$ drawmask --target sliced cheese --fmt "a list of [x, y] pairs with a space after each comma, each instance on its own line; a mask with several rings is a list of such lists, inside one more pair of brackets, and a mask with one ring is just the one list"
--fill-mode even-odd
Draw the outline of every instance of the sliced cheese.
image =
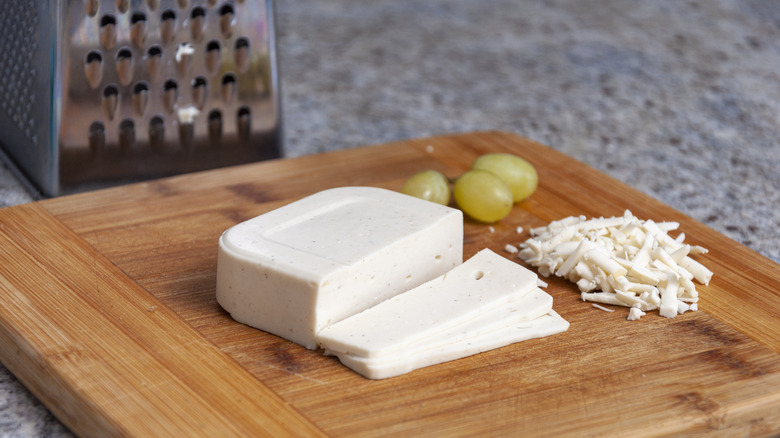
[[520, 299], [536, 288], [536, 274], [488, 249], [484, 249], [458, 267], [437, 278], [381, 303], [350, 318], [323, 329], [318, 336], [320, 344], [330, 351], [370, 357], [375, 357], [401, 351], [417, 341], [441, 332], [506, 304], [511, 300]]
[[339, 354], [338, 358], [342, 363], [365, 377], [372, 379], [381, 379], [393, 377], [413, 371], [417, 369], [450, 361], [499, 348], [515, 343], [537, 338], [546, 337], [566, 331], [570, 324], [553, 310], [546, 314], [527, 322], [512, 322], [485, 333], [459, 340], [456, 342], [439, 345], [412, 355], [405, 355], [395, 358], [369, 359], [347, 354]]
[[326, 327], [441, 275], [462, 263], [463, 220], [461, 211], [388, 190], [366, 187], [344, 187], [323, 191], [232, 227], [220, 236], [217, 266], [216, 298], [218, 302], [235, 320], [282, 337], [312, 349], [317, 347], [317, 333]]
[[528, 339], [565, 331], [569, 325], [556, 314], [552, 316], [552, 297], [537, 287], [537, 276], [521, 266], [485, 249], [458, 267], [440, 277], [320, 331], [319, 340], [327, 354], [336, 355], [342, 363], [368, 378], [377, 379], [395, 376], [422, 367], [456, 359]]

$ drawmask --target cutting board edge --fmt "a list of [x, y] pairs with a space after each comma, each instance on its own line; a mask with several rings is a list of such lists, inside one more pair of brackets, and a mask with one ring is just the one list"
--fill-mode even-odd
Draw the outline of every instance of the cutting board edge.
[[[108, 267], [109, 271], [97, 273], [121, 287], [133, 289], [142, 302], [125, 303], [119, 295], [110, 308], [88, 309], [97, 321], [108, 313], [115, 321], [134, 317], [123, 309], [111, 315], [114, 307], [137, 308], [140, 304], [149, 313], [167, 319], [160, 325], [178, 329], [168, 351], [156, 350], [148, 356], [156, 363], [143, 362], [143, 373], [150, 373], [154, 367], [169, 367], [173, 364], [181, 368], [160, 375], [159, 386], [190, 394], [190, 398], [180, 399], [178, 404], [171, 404], [171, 400], [155, 404], [157, 410], [144, 418], [126, 417], [120, 406], [112, 408], [115, 395], [87, 389], [88, 385], [79, 377], [98, 377], [102, 368], [103, 378], [136, 359], [133, 355], [122, 358], [119, 362], [99, 356], [84, 360], [90, 354], [89, 347], [69, 344], [69, 334], [78, 339], [78, 325], [58, 324], [72, 307], [64, 309], [53, 318], [45, 319], [45, 310], [38, 306], [36, 315], [42, 319], [30, 318], [23, 322], [7, 314], [8, 306], [3, 306], [0, 312], [0, 356], [4, 365], [59, 419], [74, 432], [84, 436], [137, 434], [142, 428], [134, 427], [153, 418], [171, 433], [182, 432], [191, 437], [217, 429], [249, 432], [258, 434], [324, 436], [320, 429], [237, 363], [156, 298], [139, 286], [111, 262], [95, 251], [89, 254], [100, 268]], [[193, 429], [194, 422], [185, 425], [176, 414], [193, 408], [208, 409], [215, 395], [232, 392], [232, 397], [218, 397], [222, 411], [233, 409], [232, 413], [223, 417], [208, 412], [199, 428]], [[17, 214], [29, 219], [30, 215], [48, 219], [59, 235], [67, 232], [66, 227], [37, 203], [14, 207], [0, 216], [5, 220]], [[23, 324], [54, 327], [65, 344], [57, 345], [51, 341], [55, 337], [47, 337], [46, 341], [24, 334]], [[147, 391], [156, 385], [150, 375], [148, 381], [113, 381], [124, 390]], [[90, 338], [100, 343], [119, 342], [113, 336], [128, 332], [126, 325], [110, 333], [91, 331]], [[8, 288], [25, 284], [24, 275], [7, 275], [0, 270], [0, 279]], [[216, 372], [211, 373], [214, 382], [199, 378], [196, 384], [186, 378], [186, 374], [206, 371], [216, 366]], [[58, 291], [63, 295], [84, 294], [89, 285], [73, 285], [72, 289]], [[26, 253], [42, 264], [46, 262], [47, 253], [31, 249]], [[32, 297], [19, 288], [24, 306], [46, 298]], [[90, 245], [72, 234], [65, 242], [79, 241], [77, 245], [84, 248]], [[61, 273], [72, 266], [51, 266], [46, 270]], [[86, 376], [78, 369], [83, 365], [89, 366], [91, 376]], [[165, 336], [158, 323], [151, 334]], [[23, 250], [24, 242], [16, 241], [16, 251]], [[126, 342], [141, 344], [145, 340], [138, 338]], [[94, 294], [110, 293], [105, 286]], [[20, 238], [31, 237], [30, 233], [20, 232]], [[9, 253], [5, 246], [0, 251], [3, 257]], [[0, 224], [8, 232], [7, 221]], [[61, 285], [70, 287], [66, 279]], [[217, 360], [206, 364], [206, 359]], [[218, 421], [207, 426], [205, 422]], [[269, 415], [255, 415], [264, 412]]]

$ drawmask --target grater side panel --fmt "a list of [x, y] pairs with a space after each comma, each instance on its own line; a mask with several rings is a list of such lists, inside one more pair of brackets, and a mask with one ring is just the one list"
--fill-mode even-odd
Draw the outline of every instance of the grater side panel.
[[53, 79], [56, 68], [56, 50], [55, 41], [58, 4], [52, 1], [16, 0], [4, 4], [0, 20], [3, 31], [0, 35], [0, 91], [0, 143], [5, 153], [3, 154], [27, 181], [37, 189], [48, 195], [57, 192], [57, 150], [51, 134], [55, 115], [53, 107], [55, 89]]
[[[227, 1], [223, 0], [132, 0], [128, 2], [100, 1], [96, 10], [89, 11], [84, 0], [69, 0], [64, 15], [67, 30], [64, 36], [62, 119], [59, 137], [61, 183], [64, 191], [77, 191], [79, 185], [93, 187], [153, 178], [277, 157], [281, 156], [280, 117], [277, 69], [273, 41], [273, 14], [270, 0]], [[192, 108], [198, 109], [192, 124], [181, 123], [180, 115]], [[176, 61], [185, 42], [192, 50], [185, 63]], [[169, 98], [171, 88], [177, 97], [172, 104]], [[240, 48], [246, 48], [244, 58], [236, 55]], [[213, 47], [219, 48], [217, 57], [210, 51]]]

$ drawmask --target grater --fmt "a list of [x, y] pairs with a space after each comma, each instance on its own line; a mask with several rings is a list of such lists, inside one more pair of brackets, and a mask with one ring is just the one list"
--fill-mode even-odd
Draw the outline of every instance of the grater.
[[53, 196], [107, 186], [279, 157], [281, 153], [280, 93], [275, 47], [273, 3], [269, 0], [16, 0], [4, 3], [0, 41], [0, 137], [4, 157], [44, 196]]

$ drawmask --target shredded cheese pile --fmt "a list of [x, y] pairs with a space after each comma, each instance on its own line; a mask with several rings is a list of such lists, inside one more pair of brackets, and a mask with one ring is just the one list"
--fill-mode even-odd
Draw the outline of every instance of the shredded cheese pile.
[[626, 210], [622, 217], [587, 219], [583, 216], [565, 218], [551, 223], [547, 226], [530, 230], [531, 238], [520, 244], [519, 257], [536, 268], [545, 277], [554, 275], [565, 278], [577, 284], [583, 300], [588, 302], [631, 307], [628, 320], [637, 320], [648, 311], [658, 309], [661, 316], [672, 318], [689, 310], [697, 310], [698, 293], [693, 280], [707, 286], [712, 276], [712, 272], [689, 256], [708, 252], [704, 248], [683, 243], [685, 236], [682, 232], [674, 239], [667, 234], [678, 228], [680, 223], [672, 222], [655, 223], [651, 220], [642, 221]]

